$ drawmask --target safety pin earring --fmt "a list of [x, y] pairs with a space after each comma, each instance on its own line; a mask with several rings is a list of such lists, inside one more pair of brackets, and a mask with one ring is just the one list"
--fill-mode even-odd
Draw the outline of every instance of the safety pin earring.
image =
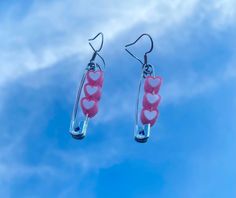
[[[161, 85], [162, 83], [162, 79], [160, 76], [156, 76], [155, 73], [154, 69], [152, 65], [148, 63], [147, 56], [153, 49], [153, 41], [150, 35], [145, 33], [140, 36], [139, 36], [137, 40], [132, 43], [125, 45], [126, 49], [125, 49], [128, 53], [142, 64], [142, 73], [141, 78], [139, 82], [138, 89], [138, 94], [136, 104], [135, 119], [135, 123], [134, 136], [136, 141], [142, 143], [147, 142], [148, 139], [150, 135], [151, 128], [155, 123], [157, 120], [159, 113], [158, 108], [159, 102], [160, 104], [161, 97], [158, 93]], [[147, 36], [150, 40], [151, 41], [151, 45], [150, 50], [145, 53], [144, 56], [144, 61], [142, 61], [127, 49], [127, 47], [131, 46], [138, 42], [138, 40], [142, 38], [143, 36]], [[142, 109], [139, 108], [141, 87], [143, 87], [144, 91], [142, 102]]]
[[[84, 73], [80, 82], [79, 88], [77, 94], [76, 99], [73, 110], [72, 117], [70, 125], [70, 132], [73, 138], [78, 139], [83, 139], [86, 135], [89, 119], [90, 119], [95, 116], [98, 112], [98, 103], [101, 97], [102, 88], [103, 84], [104, 76], [105, 62], [104, 60], [98, 52], [100, 52], [103, 46], [103, 44], [104, 38], [103, 33], [99, 32], [94, 38], [88, 40], [90, 41], [94, 40], [99, 36], [101, 36], [101, 44], [99, 48], [100, 49], [95, 50], [95, 49], [91, 43], [89, 42], [90, 47], [92, 48], [94, 52], [90, 61], [86, 67], [84, 71]], [[97, 62], [96, 64], [95, 59], [97, 56], [101, 59], [103, 63], [103, 67], [101, 67]], [[79, 116], [78, 115], [80, 109], [79, 106], [80, 105], [83, 115], [83, 120], [79, 120]], [[82, 90], [84, 93], [84, 97], [81, 99]]]

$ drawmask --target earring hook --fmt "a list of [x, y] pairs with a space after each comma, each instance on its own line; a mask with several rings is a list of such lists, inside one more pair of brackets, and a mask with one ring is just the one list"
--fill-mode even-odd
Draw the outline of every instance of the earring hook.
[[89, 41], [93, 41], [94, 40], [99, 36], [101, 36], [102, 39], [101, 42], [99, 49], [95, 50], [95, 49], [91, 43], [92, 42], [89, 42], [90, 47], [93, 49], [94, 53], [90, 61], [91, 62], [93, 62], [98, 54], [99, 58], [100, 57], [105, 67], [105, 65], [106, 65], [104, 60], [103, 57], [97, 52], [100, 52], [103, 46], [104, 40], [104, 36], [102, 32], [99, 33], [94, 37], [90, 39], [87, 40]]
[[87, 40], [89, 41], [95, 40], [100, 34], [102, 38], [102, 39], [100, 47], [98, 50], [94, 50], [96, 49], [92, 46], [91, 42], [89, 42], [89, 44], [94, 51], [97, 52], [98, 52], [102, 49], [104, 40], [104, 36], [102, 32], [99, 33], [94, 37], [90, 39]]
[[146, 52], [145, 51], [144, 58], [144, 62], [143, 62], [137, 57], [127, 49], [125, 49], [129, 54], [137, 60], [143, 65], [146, 65], [147, 63], [147, 54], [151, 52], [153, 49], [153, 41], [152, 37], [148, 34], [146, 33], [144, 33], [138, 37], [135, 41], [129, 44], [125, 45], [126, 48], [133, 45], [139, 41], [137, 40], [139, 40], [144, 36], [146, 36], [150, 39], [151, 43], [150, 49]]

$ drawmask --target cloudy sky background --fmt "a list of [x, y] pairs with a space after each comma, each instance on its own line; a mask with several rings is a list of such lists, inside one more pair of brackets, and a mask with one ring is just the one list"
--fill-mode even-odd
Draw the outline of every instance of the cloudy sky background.
[[[7, 197], [121, 197], [147, 198], [146, 197], [181, 198], [236, 197], [236, 170], [235, 145], [236, 131], [235, 121], [236, 111], [236, 90], [235, 86], [236, 76], [236, 2], [232, 0], [210, 1], [190, 0], [182, 1], [178, 0], [128, 1], [93, 1], [59, 0], [49, 1], [11, 0], [0, 2], [0, 155], [0, 197]], [[133, 41], [144, 31], [152, 35], [155, 47], [148, 60], [155, 66], [156, 72], [164, 78], [161, 94], [163, 99], [160, 105], [160, 116], [158, 122], [152, 130], [151, 138], [147, 144], [139, 144], [133, 141], [134, 113], [134, 105], [141, 66], [124, 51], [124, 45]], [[90, 124], [87, 137], [82, 141], [75, 141], [68, 133], [69, 126], [76, 90], [84, 68], [92, 54], [87, 40], [101, 31], [105, 34], [104, 48], [101, 53], [107, 62], [102, 100], [99, 105], [99, 113]], [[148, 40], [142, 39], [133, 49], [141, 57], [149, 45]]]

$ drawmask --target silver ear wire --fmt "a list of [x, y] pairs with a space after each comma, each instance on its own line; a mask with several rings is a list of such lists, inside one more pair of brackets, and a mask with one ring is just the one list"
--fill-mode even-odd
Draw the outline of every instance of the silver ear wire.
[[[139, 61], [142, 65], [143, 76], [145, 79], [145, 77], [153, 74], [154, 70], [152, 65], [148, 63], [148, 57], [147, 57], [150, 52], [152, 52], [154, 44], [153, 46], [153, 40], [151, 36], [149, 34], [145, 33], [141, 35], [135, 40], [135, 41], [129, 44], [125, 45], [126, 49], [125, 48], [126, 52], [127, 52], [134, 58]], [[126, 48], [129, 47], [137, 43], [143, 36], [147, 36], [150, 40], [151, 43], [150, 48], [149, 50], [145, 52], [144, 56], [144, 60], [143, 61], [132, 53], [131, 51]]]
[[[95, 49], [91, 43], [92, 42], [89, 42], [90, 47], [93, 49], [94, 53], [92, 56], [91, 61], [90, 59], [90, 63], [93, 63], [97, 55], [100, 57], [103, 63], [103, 64], [105, 68], [105, 64], [106, 65], [104, 60], [103, 57], [97, 52], [100, 52], [103, 46], [104, 40], [104, 36], [102, 32], [99, 33], [94, 37], [88, 40], [89, 41], [93, 41], [94, 40], [99, 36], [101, 36], [102, 39], [101, 42], [99, 49], [95, 50]], [[99, 65], [97, 66], [101, 69]]]
[[[142, 64], [145, 65], [143, 64], [147, 64], [147, 54], [151, 52], [152, 52], [153, 48], [153, 40], [151, 36], [149, 34], [145, 33], [141, 35], [135, 40], [135, 41], [129, 44], [125, 45], [126, 49], [125, 49], [128, 53]], [[146, 52], [145, 51], [144, 57], [144, 61], [142, 61], [127, 49], [127, 47], [129, 47], [137, 43], [143, 36], [146, 36], [150, 39], [151, 43], [150, 49]]]

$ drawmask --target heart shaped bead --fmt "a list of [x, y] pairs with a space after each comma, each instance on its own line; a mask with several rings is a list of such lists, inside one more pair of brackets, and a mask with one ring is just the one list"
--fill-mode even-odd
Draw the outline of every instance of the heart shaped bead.
[[99, 86], [94, 86], [87, 83], [87, 84], [84, 85], [84, 92], [86, 97], [90, 99], [95, 99], [93, 100], [99, 101], [101, 97], [101, 87]]
[[104, 78], [103, 75], [103, 71], [93, 71], [91, 70], [87, 72], [87, 80], [89, 83], [90, 84], [95, 86], [99, 86], [102, 87]]
[[148, 78], [147, 76], [145, 80], [144, 87], [145, 91], [149, 93], [158, 93], [159, 90], [162, 83], [162, 78], [159, 76], [148, 76]]
[[143, 99], [143, 107], [146, 109], [156, 109], [160, 102], [161, 98], [161, 96], [159, 94], [145, 93]]
[[159, 110], [152, 110], [142, 109], [141, 114], [141, 122], [144, 124], [150, 124], [152, 126], [154, 125], [158, 117], [159, 112], [157, 111]]
[[93, 100], [86, 97], [85, 97], [81, 99], [80, 103], [82, 110], [84, 114], [84, 115], [88, 115], [89, 118], [91, 118], [95, 116], [97, 114], [98, 110], [98, 105], [96, 100]]

